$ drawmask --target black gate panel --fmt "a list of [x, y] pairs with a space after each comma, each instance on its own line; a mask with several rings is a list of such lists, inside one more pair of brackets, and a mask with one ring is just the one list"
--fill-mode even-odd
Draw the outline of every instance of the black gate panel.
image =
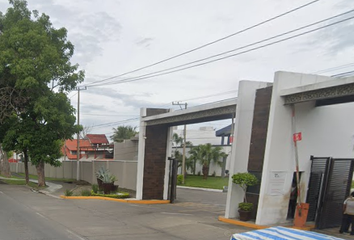
[[311, 157], [312, 163], [311, 167], [311, 171], [309, 183], [309, 188], [307, 196], [307, 201], [305, 202], [309, 203], [309, 210], [308, 214], [307, 221], [315, 221], [317, 212], [319, 205], [319, 201], [321, 193], [322, 185], [323, 187], [324, 176], [326, 176], [329, 170], [329, 159], [331, 158], [319, 158]]
[[328, 177], [327, 181], [324, 181], [323, 194], [320, 205], [318, 218], [316, 220], [316, 227], [319, 229], [337, 227], [341, 225], [342, 215], [342, 209], [343, 203], [345, 199], [349, 194], [352, 179], [353, 171], [353, 159], [330, 159], [330, 165]]

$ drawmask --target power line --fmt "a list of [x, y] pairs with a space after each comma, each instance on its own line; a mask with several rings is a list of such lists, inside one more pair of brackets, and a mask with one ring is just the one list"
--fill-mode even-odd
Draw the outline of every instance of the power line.
[[125, 116], [123, 117], [131, 116], [129, 117], [133, 116], [134, 117], [139, 115], [133, 114], [122, 115], [116, 114], [117, 115], [112, 114], [108, 114], [94, 113], [91, 114], [87, 113], [81, 113], [81, 115], [95, 116], [98, 117], [105, 117], [109, 116], [116, 117], [121, 117]]
[[145, 66], [131, 71], [127, 72], [108, 78], [90, 83], [86, 86], [90, 86], [97, 83], [103, 82], [127, 75], [131, 73], [132, 73], [146, 69], [171, 60], [182, 56], [188, 54], [206, 47], [224, 40], [242, 33], [247, 31], [265, 24], [272, 21], [289, 14], [306, 7], [310, 5], [320, 1], [321, 0], [315, 0], [310, 2], [290, 10], [281, 14], [268, 19], [251, 26], [243, 29], [231, 34], [213, 41], [192, 49], [173, 56], [159, 61]]
[[237, 93], [237, 90], [239, 89], [234, 89], [236, 90], [232, 90], [225, 92], [218, 93], [210, 95], [207, 95], [199, 97], [192, 98], [183, 100], [173, 101], [176, 102], [182, 102], [194, 100], [205, 98], [207, 98], [221, 95], [226, 94], [224, 95], [231, 93]]
[[166, 69], [135, 77], [128, 78], [119, 80], [114, 82], [110, 82], [103, 84], [99, 84], [91, 86], [92, 87], [98, 86], [111, 85], [123, 83], [137, 81], [150, 78], [164, 75], [181, 71], [192, 68], [201, 66], [218, 61], [243, 54], [260, 49], [280, 43], [285, 41], [305, 35], [340, 23], [353, 19], [354, 17], [351, 17], [316, 28], [288, 37], [269, 43], [253, 48], [237, 53], [205, 62], [182, 68], [176, 70], [168, 71], [169, 70], [177, 68], [197, 62], [203, 61], [218, 56], [254, 45], [259, 44], [259, 43], [283, 36], [288, 34], [314, 25], [349, 13], [354, 11], [354, 8], [353, 10], [331, 17], [303, 27], [292, 30], [288, 32], [277, 35], [273, 37], [269, 38], [235, 49], [220, 54], [214, 55], [204, 59], [195, 61], [171, 68]]
[[70, 97], [68, 98], [70, 99], [77, 95], [79, 93], [77, 92]]
[[352, 66], [354, 66], [354, 63], [347, 63], [349, 64], [340, 65], [338, 66], [325, 69], [314, 72], [312, 73], [314, 74], [318, 74], [322, 73], [335, 71], [341, 69], [346, 68]]
[[127, 119], [115, 122], [112, 122], [100, 124], [92, 126], [92, 128], [98, 128], [105, 127], [114, 126], [124, 123], [140, 119], [138, 118], [130, 118], [132, 119]]

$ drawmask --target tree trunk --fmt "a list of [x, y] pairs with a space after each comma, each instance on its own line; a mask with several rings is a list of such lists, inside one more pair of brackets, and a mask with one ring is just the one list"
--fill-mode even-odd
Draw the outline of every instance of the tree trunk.
[[45, 185], [45, 176], [44, 167], [44, 163], [45, 162], [41, 161], [36, 165], [36, 167], [38, 178], [38, 187], [44, 187]]
[[29, 159], [27, 150], [25, 150], [24, 153], [24, 161], [25, 175], [26, 185], [30, 184], [29, 183], [29, 176], [28, 165]]
[[2, 149], [1, 147], [2, 161], [2, 165], [1, 163], [0, 173], [4, 176], [10, 178], [11, 176], [10, 167], [7, 154], [9, 154], [5, 151], [3, 150]]
[[202, 169], [203, 175], [203, 179], [207, 179], [209, 170], [209, 166], [204, 164]]

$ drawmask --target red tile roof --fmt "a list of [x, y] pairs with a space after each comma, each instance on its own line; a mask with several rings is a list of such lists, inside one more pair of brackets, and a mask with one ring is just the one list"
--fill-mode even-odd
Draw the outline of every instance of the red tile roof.
[[[76, 151], [77, 149], [77, 140], [75, 139], [71, 140], [66, 140], [65, 145], [70, 151]], [[89, 141], [84, 139], [80, 139], [80, 149], [84, 149], [91, 148], [91, 145]]]
[[86, 136], [89, 140], [91, 144], [109, 144], [109, 143], [108, 139], [107, 139], [105, 134], [87, 134]]
[[[64, 145], [62, 148], [62, 152], [64, 156], [65, 154], [67, 158], [71, 160], [75, 160], [77, 159], [77, 155], [75, 154], [71, 154], [70, 151], [77, 151], [77, 140], [75, 139], [71, 140], [66, 140]], [[80, 139], [80, 147], [81, 151], [92, 151], [94, 150], [88, 140]], [[80, 158], [81, 159], [83, 155], [81, 153]]]

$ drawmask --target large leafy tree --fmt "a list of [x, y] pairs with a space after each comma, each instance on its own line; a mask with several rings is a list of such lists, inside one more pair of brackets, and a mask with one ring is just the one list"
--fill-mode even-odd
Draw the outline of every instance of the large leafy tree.
[[74, 109], [70, 104], [66, 94], [75, 88], [78, 83], [83, 81], [84, 73], [78, 70], [78, 65], [71, 65], [70, 60], [74, 52], [74, 46], [67, 39], [67, 30], [63, 28], [55, 29], [52, 25], [48, 16], [44, 14], [40, 15], [37, 11], [29, 11], [26, 0], [9, 0], [12, 5], [5, 14], [0, 13], [0, 130], [1, 134], [0, 139], [4, 150], [11, 150], [22, 151], [24, 155], [26, 178], [28, 184], [28, 162], [30, 161], [36, 166], [39, 179], [39, 186], [45, 185], [44, 176], [44, 163], [55, 165], [60, 164], [57, 160], [60, 156], [60, 150], [64, 139], [69, 138], [80, 129], [75, 123]]
[[113, 128], [114, 133], [110, 138], [115, 142], [122, 142], [125, 140], [127, 140], [133, 137], [137, 134], [136, 127], [128, 126], [118, 126], [117, 128]]
[[222, 148], [218, 146], [217, 147], [213, 147], [209, 142], [208, 144], [200, 145], [192, 148], [190, 152], [191, 158], [195, 160], [195, 161], [199, 161], [202, 166], [203, 166], [202, 170], [203, 174], [203, 178], [205, 179], [208, 177], [209, 173], [210, 165], [212, 162], [221, 166], [222, 162], [222, 161], [219, 160], [221, 159], [228, 156], [227, 155], [226, 153], [222, 152]]

